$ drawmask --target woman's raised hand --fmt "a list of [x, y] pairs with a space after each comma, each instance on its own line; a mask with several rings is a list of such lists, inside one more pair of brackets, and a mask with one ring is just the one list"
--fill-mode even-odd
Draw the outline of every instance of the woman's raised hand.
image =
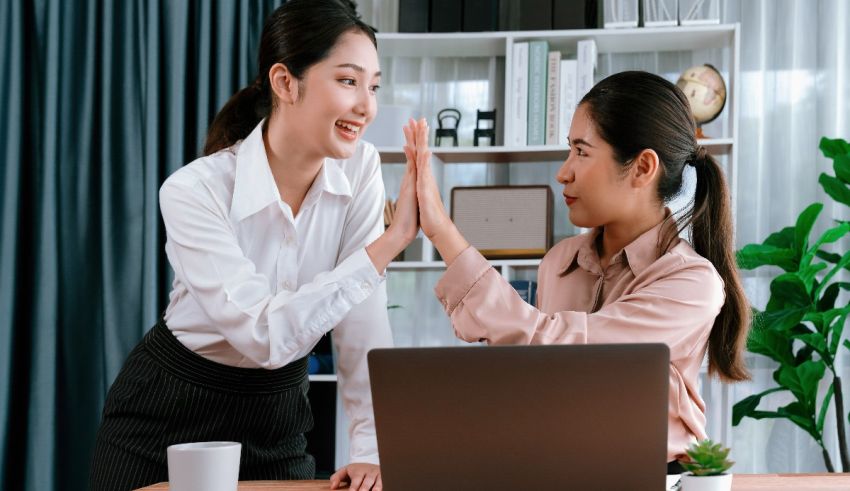
[[428, 146], [429, 129], [426, 120], [422, 119], [418, 121], [410, 120], [404, 131], [407, 142], [404, 148], [409, 167], [411, 161], [415, 162], [417, 176], [416, 181], [416, 191], [419, 207], [419, 223], [424, 233], [438, 250], [447, 264], [451, 263], [457, 255], [469, 245], [459, 232], [448, 215], [442, 201], [437, 183], [431, 170], [431, 152]]
[[430, 164], [431, 154], [428, 145], [429, 129], [426, 120], [422, 119], [418, 121], [410, 120], [404, 131], [407, 142], [404, 149], [408, 162], [415, 161], [417, 176], [416, 184], [419, 204], [420, 226], [427, 237], [431, 239], [446, 227], [451, 225], [451, 221], [446, 212], [439, 192], [439, 188], [433, 175]]

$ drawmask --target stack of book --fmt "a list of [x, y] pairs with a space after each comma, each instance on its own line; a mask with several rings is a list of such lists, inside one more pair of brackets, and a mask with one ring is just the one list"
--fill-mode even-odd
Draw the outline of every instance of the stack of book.
[[564, 59], [560, 50], [550, 50], [547, 40], [534, 40], [514, 43], [512, 56], [512, 136], [509, 146], [551, 145], [566, 145], [571, 120], [577, 104], [593, 85], [597, 56], [597, 50], [595, 40], [579, 40], [576, 59]]

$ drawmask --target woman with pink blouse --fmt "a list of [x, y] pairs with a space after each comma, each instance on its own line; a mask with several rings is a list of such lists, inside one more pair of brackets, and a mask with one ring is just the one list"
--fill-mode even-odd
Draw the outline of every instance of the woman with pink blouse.
[[[414, 133], [415, 146], [406, 150], [417, 158], [417, 188], [421, 226], [448, 266], [435, 290], [459, 338], [496, 344], [666, 343], [670, 348], [668, 472], [682, 472], [677, 460], [693, 440], [705, 439], [705, 405], [698, 393], [698, 373], [707, 352], [709, 372], [727, 382], [746, 380], [749, 376], [742, 357], [749, 321], [749, 308], [736, 270], [729, 192], [721, 168], [697, 141], [687, 99], [674, 84], [647, 72], [622, 72], [602, 80], [580, 101], [569, 131], [570, 154], [557, 174], [572, 224], [592, 231], [562, 240], [547, 253], [539, 266], [536, 308], [524, 302], [515, 291], [463, 237], [447, 215], [430, 168], [426, 129], [423, 124]], [[664, 204], [681, 192], [683, 169], [689, 165], [694, 168], [697, 182], [693, 207], [679, 219]], [[679, 232], [691, 225], [691, 243], [679, 238]]]

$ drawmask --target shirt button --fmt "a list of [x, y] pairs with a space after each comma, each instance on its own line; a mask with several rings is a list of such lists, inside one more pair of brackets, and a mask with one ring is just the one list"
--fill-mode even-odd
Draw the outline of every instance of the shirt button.
[[370, 290], [371, 286], [368, 282], [362, 282], [360, 286], [362, 290], [366, 291]]
[[288, 290], [290, 290], [292, 289], [292, 285], [291, 282], [287, 281], [286, 280], [283, 284], [284, 288]]

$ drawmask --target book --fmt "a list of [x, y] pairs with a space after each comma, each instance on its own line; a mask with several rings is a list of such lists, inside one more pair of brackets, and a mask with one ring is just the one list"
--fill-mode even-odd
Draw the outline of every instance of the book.
[[534, 40], [529, 42], [528, 67], [528, 110], [527, 145], [545, 145], [546, 127], [546, 101], [548, 42], [544, 40]]
[[560, 84], [559, 90], [560, 94], [559, 99], [560, 104], [558, 118], [558, 144], [563, 145], [568, 145], [568, 138], [571, 121], [577, 105], [576, 90], [577, 66], [577, 61], [573, 59], [560, 60], [560, 76], [559, 80]]
[[516, 146], [525, 146], [527, 143], [527, 120], [528, 98], [528, 60], [529, 46], [528, 42], [519, 42], [514, 44], [513, 48], [512, 71], [512, 94], [513, 111], [512, 120], [512, 134], [511, 145]]
[[458, 32], [462, 30], [463, 3], [456, 0], [430, 0], [430, 32]]
[[534, 306], [536, 305], [536, 290], [537, 284], [535, 281], [527, 280], [513, 280], [509, 283], [517, 292], [522, 299], [527, 303]]
[[429, 0], [399, 0], [399, 19], [398, 32], [427, 32], [429, 25]]
[[596, 28], [598, 25], [597, 19], [598, 15], [598, 0], [552, 0], [552, 29], [575, 29]]
[[494, 31], [498, 30], [499, 10], [499, 0], [463, 0], [463, 31], [470, 32]]
[[559, 132], [560, 85], [559, 81], [560, 75], [560, 71], [561, 51], [549, 51], [548, 56], [547, 81], [546, 132], [545, 144], [550, 145], [557, 145]]
[[582, 40], [578, 42], [577, 51], [577, 63], [576, 104], [585, 94], [590, 91], [594, 84], [594, 78], [597, 60], [597, 48], [594, 40], [591, 39], [587, 40]]
[[552, 29], [552, 5], [551, 0], [501, 0], [499, 3], [499, 25], [501, 30], [548, 30]]

